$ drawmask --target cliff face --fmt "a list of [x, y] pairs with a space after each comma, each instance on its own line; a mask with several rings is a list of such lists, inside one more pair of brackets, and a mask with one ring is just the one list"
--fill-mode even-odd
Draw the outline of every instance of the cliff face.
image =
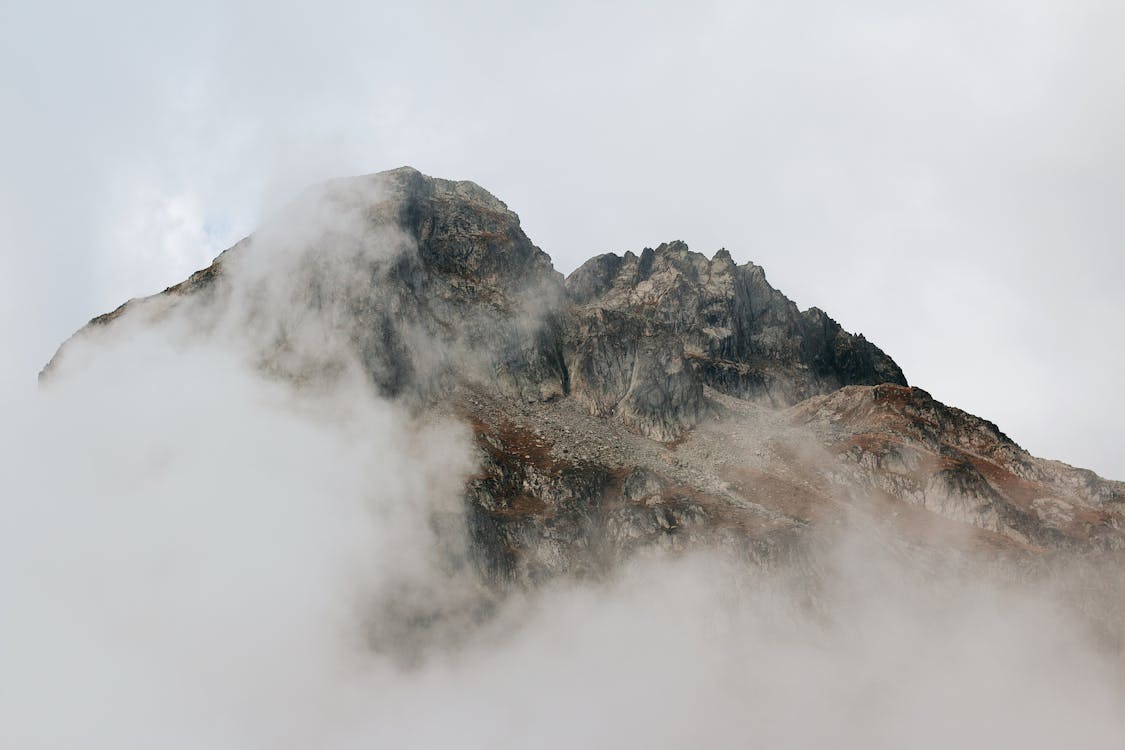
[[[238, 310], [222, 322], [252, 332], [260, 367], [300, 383], [322, 382], [344, 360], [356, 362], [377, 392], [421, 410], [453, 412], [473, 428], [481, 465], [465, 489], [469, 534], [476, 563], [492, 580], [533, 581], [556, 575], [592, 575], [640, 549], [716, 545], [762, 563], [799, 557], [817, 529], [860, 515], [911, 548], [971, 547], [1030, 558], [1063, 550], [1096, 551], [1125, 549], [1125, 484], [1027, 454], [990, 423], [935, 401], [908, 383], [891, 357], [815, 308], [803, 312], [768, 284], [760, 266], [736, 265], [725, 250], [708, 259], [680, 242], [592, 259], [564, 280], [504, 204], [473, 183], [433, 179], [407, 168], [332, 183], [295, 205], [283, 225], [243, 240], [183, 283], [94, 320], [75, 339], [111, 336], [128, 320], [140, 326], [182, 308], [204, 334], [218, 325], [212, 311], [225, 306]], [[40, 377], [68, 367], [65, 344]], [[327, 339], [342, 342], [343, 350], [324, 355]]]
[[683, 242], [673, 242], [622, 257], [604, 254], [585, 263], [566, 280], [567, 291], [580, 317], [602, 317], [607, 310], [638, 323], [646, 335], [671, 334], [703, 383], [729, 395], [786, 406], [813, 395], [830, 392], [844, 385], [890, 383], [906, 385], [905, 377], [892, 359], [862, 337], [849, 334], [819, 309], [800, 312], [795, 304], [767, 283], [763, 269], [751, 263], [738, 267], [724, 249], [710, 259], [689, 250]]

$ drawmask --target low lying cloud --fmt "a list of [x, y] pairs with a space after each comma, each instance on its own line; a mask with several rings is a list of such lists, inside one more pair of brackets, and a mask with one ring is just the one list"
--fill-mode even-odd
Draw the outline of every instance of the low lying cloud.
[[13, 747], [508, 747], [643, 746], [932, 747], [1001, 745], [1111, 747], [1125, 737], [1119, 658], [1096, 650], [1053, 599], [1023, 589], [935, 580], [842, 545], [814, 597], [788, 577], [759, 574], [707, 556], [641, 563], [604, 584], [563, 584], [497, 601], [457, 556], [457, 519], [462, 481], [473, 466], [465, 433], [455, 424], [423, 424], [361, 387], [307, 396], [248, 371], [235, 357], [208, 349], [172, 350], [155, 337], [136, 339], [92, 362], [80, 378], [61, 380], [5, 426], [4, 522], [0, 528], [4, 608], [2, 744]]

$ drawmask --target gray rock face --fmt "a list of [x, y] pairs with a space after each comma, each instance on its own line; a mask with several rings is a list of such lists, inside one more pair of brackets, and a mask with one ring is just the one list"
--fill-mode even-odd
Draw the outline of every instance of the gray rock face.
[[[296, 204], [286, 217], [223, 253], [211, 266], [155, 297], [130, 302], [90, 323], [75, 339], [114, 335], [124, 321], [154, 325], [178, 307], [204, 332], [225, 326], [248, 335], [262, 368], [303, 383], [332, 370], [323, 342], [340, 339], [378, 393], [428, 409], [453, 410], [473, 426], [481, 465], [466, 487], [466, 512], [473, 556], [489, 580], [529, 582], [556, 575], [590, 575], [639, 550], [714, 544], [758, 563], [801, 560], [812, 528], [860, 513], [889, 525], [899, 538], [924, 545], [918, 530], [955, 526], [957, 542], [1027, 556], [1061, 550], [1125, 550], [1125, 485], [1027, 454], [990, 423], [939, 403], [907, 383], [893, 360], [861, 336], [851, 335], [819, 309], [800, 311], [751, 262], [738, 267], [724, 250], [709, 259], [677, 241], [635, 254], [597, 256], [563, 280], [504, 204], [475, 184], [433, 179], [407, 168], [330, 183]], [[67, 367], [65, 343], [42, 376]]]
[[706, 411], [702, 383], [684, 352], [682, 342], [668, 331], [653, 330], [637, 317], [596, 308], [570, 316], [566, 358], [574, 397], [586, 405], [593, 415], [617, 417], [643, 434], [658, 440], [673, 440], [701, 419]]
[[680, 241], [645, 249], [639, 256], [629, 252], [622, 257], [604, 254], [587, 262], [566, 280], [567, 293], [578, 309], [578, 318], [608, 310], [635, 322], [635, 328], [679, 341], [699, 381], [719, 391], [742, 398], [766, 401], [774, 406], [787, 406], [810, 396], [829, 392], [848, 384], [907, 383], [900, 369], [886, 354], [860, 336], [849, 334], [827, 315], [814, 308], [802, 313], [791, 301], [767, 283], [763, 269], [751, 263], [738, 267], [724, 249], [710, 259], [691, 251]]

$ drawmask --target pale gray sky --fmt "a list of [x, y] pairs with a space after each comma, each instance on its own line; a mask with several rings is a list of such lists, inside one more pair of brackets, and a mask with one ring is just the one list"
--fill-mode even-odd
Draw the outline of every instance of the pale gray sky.
[[3, 383], [27, 386], [58, 343], [93, 315], [176, 282], [253, 228], [263, 212], [314, 180], [411, 164], [432, 175], [477, 180], [520, 213], [526, 230], [565, 273], [596, 252], [630, 250], [679, 237], [708, 255], [725, 245], [737, 260], [763, 264], [771, 281], [803, 307], [816, 305], [889, 351], [913, 382], [945, 401], [991, 419], [1029, 450], [1125, 479], [1125, 458], [1116, 434], [1125, 414], [1116, 376], [1125, 364], [1119, 331], [1125, 319], [1125, 146], [1125, 4], [1108, 0], [773, 2], [424, 3], [332, 2], [55, 3], [20, 0], [0, 10], [0, 84], [5, 94], [0, 129], [0, 313], [5, 319]]

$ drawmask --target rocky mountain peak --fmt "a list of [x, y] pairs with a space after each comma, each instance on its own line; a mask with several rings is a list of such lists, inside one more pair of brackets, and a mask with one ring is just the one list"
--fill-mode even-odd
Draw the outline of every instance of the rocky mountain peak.
[[[937, 523], [962, 528], [967, 543], [1031, 556], [1058, 549], [1119, 549], [1125, 547], [1125, 485], [1027, 454], [989, 422], [944, 405], [908, 383], [898, 365], [876, 345], [845, 330], [818, 307], [801, 311], [752, 263], [737, 264], [724, 248], [709, 258], [678, 240], [636, 252], [596, 255], [563, 280], [504, 203], [474, 183], [430, 178], [408, 167], [372, 175], [333, 181], [304, 195], [280, 220], [222, 253], [209, 268], [149, 299], [131, 301], [80, 330], [74, 340], [122, 335], [123, 321], [154, 327], [181, 311], [200, 337], [234, 330], [251, 343], [257, 366], [298, 383], [326, 382], [336, 363], [325, 359], [324, 341], [338, 342], [379, 394], [427, 410], [452, 411], [473, 427], [481, 466], [466, 488], [466, 512], [477, 561], [492, 579], [535, 580], [547, 575], [583, 573], [645, 546], [720, 542], [755, 559], [787, 553], [808, 528], [858, 509], [891, 524], [904, 540]], [[44, 371], [66, 370], [67, 342]]]
[[[357, 179], [374, 181], [381, 202], [397, 210], [397, 215], [384, 218], [406, 230], [416, 242], [421, 260], [432, 272], [459, 276], [472, 285], [487, 285], [517, 294], [530, 283], [534, 285], [549, 279], [562, 279], [554, 272], [549, 256], [533, 244], [522, 231], [518, 217], [503, 202], [475, 183], [468, 181], [453, 181], [428, 177], [409, 166]], [[341, 180], [339, 189], [355, 191], [356, 187]]]
[[566, 279], [566, 291], [581, 315], [604, 309], [635, 320], [645, 331], [666, 333], [681, 348], [701, 382], [724, 393], [782, 406], [850, 384], [905, 383], [905, 377], [892, 359], [862, 337], [849, 334], [833, 320], [815, 308], [802, 313], [795, 304], [767, 283], [763, 268], [751, 263], [736, 266], [728, 251], [720, 250], [712, 259], [691, 250], [681, 240], [642, 250], [641, 254], [601, 255], [587, 262]]

